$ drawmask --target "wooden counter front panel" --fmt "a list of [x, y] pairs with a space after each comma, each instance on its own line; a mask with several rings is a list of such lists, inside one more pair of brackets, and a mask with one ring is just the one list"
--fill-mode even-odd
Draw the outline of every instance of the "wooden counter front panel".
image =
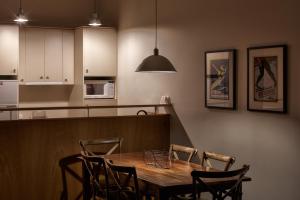
[[[40, 200], [50, 200], [59, 199], [62, 189], [61, 173], [58, 163], [60, 158], [81, 152], [78, 142], [81, 139], [119, 136], [125, 138], [122, 147], [122, 152], [131, 152], [142, 151], [146, 149], [168, 148], [170, 141], [170, 124], [168, 115], [160, 115], [156, 116], [138, 116], [97, 118], [42, 120], [22, 121], [0, 122], [0, 199], [11, 200], [21, 199]], [[81, 189], [77, 185], [77, 190]]]

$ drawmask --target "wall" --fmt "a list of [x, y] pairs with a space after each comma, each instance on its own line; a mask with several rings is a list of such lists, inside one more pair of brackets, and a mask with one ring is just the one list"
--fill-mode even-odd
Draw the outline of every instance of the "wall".
[[[29, 86], [21, 85], [19, 91], [19, 107], [50, 107], [69, 106], [69, 97], [71, 92], [72, 86], [66, 85], [51, 85], [46, 86], [40, 85]], [[30, 119], [37, 115], [41, 115], [50, 118], [59, 118], [59, 117], [63, 118], [68, 116], [68, 110], [48, 110], [44, 112], [42, 111], [19, 111], [19, 119]]]
[[[151, 74], [134, 72], [136, 68], [146, 56], [152, 54], [154, 43], [154, 36], [153, 1], [145, 0], [121, 0], [119, 10], [119, 55], [118, 90], [119, 104], [137, 104], [158, 103], [162, 95], [170, 95], [176, 112], [180, 121], [174, 121], [171, 137], [171, 142], [178, 143], [192, 143], [199, 151], [210, 150], [236, 156], [237, 160], [236, 167], [248, 162], [251, 166], [249, 175], [253, 178], [252, 182], [245, 185], [245, 199], [270, 199], [274, 200], [287, 199], [300, 199], [297, 184], [300, 177], [298, 153], [300, 152], [300, 129], [299, 125], [300, 111], [300, 97], [298, 79], [300, 72], [298, 61], [298, 55], [300, 51], [300, 18], [298, 10], [300, 2], [295, 0], [266, 0], [262, 1], [258, 0], [245, 1], [235, 0], [220, 1], [212, 0], [159, 0], [159, 47], [161, 54], [169, 58], [178, 70], [177, 74]], [[251, 46], [276, 44], [285, 43], [289, 45], [288, 92], [289, 113], [285, 115], [252, 112], [248, 112], [246, 108], [247, 96], [246, 88], [247, 66], [247, 47]], [[238, 111], [223, 111], [204, 108], [204, 52], [208, 50], [222, 49], [233, 48], [238, 49], [238, 88]], [[185, 138], [186, 133], [189, 139]]]

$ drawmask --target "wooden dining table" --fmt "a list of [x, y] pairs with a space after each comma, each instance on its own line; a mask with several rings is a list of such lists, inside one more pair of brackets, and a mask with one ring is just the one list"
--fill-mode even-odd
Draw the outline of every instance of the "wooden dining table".
[[[219, 171], [212, 168], [202, 166], [198, 164], [177, 160], [172, 160], [171, 163], [170, 168], [167, 169], [161, 168], [146, 164], [143, 152], [137, 152], [135, 153], [126, 153], [106, 155], [105, 158], [109, 160], [118, 165], [132, 166], [136, 167], [137, 177], [139, 181], [139, 186], [142, 191], [146, 191], [157, 199], [165, 200], [174, 195], [180, 194], [191, 193], [192, 191], [192, 178], [191, 173], [193, 170], [212, 171]], [[211, 185], [218, 185], [222, 186], [227, 187], [235, 183], [236, 178], [232, 178], [222, 179], [208, 179], [204, 181]], [[238, 199], [242, 199], [242, 183], [239, 189], [240, 193]], [[248, 181], [252, 181], [250, 177], [245, 177], [242, 182]]]

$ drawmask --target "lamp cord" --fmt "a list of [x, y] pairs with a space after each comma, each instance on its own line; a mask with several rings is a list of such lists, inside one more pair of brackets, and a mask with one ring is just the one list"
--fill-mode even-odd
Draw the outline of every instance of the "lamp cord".
[[158, 11], [157, 0], [155, 0], [155, 31], [156, 29], [155, 36], [155, 48], [157, 48], [157, 41], [158, 35], [157, 31], [158, 27]]
[[96, 0], [94, 0], [94, 13], [97, 13], [97, 4]]
[[19, 4], [20, 2], [20, 8], [22, 8], [22, 0], [20, 0]]

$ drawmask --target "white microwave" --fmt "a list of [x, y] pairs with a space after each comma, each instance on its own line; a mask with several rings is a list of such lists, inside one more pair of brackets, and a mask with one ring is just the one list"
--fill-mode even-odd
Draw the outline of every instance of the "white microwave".
[[111, 98], [115, 98], [115, 81], [111, 80], [85, 80], [84, 83], [84, 98], [87, 99], [92, 99]]

